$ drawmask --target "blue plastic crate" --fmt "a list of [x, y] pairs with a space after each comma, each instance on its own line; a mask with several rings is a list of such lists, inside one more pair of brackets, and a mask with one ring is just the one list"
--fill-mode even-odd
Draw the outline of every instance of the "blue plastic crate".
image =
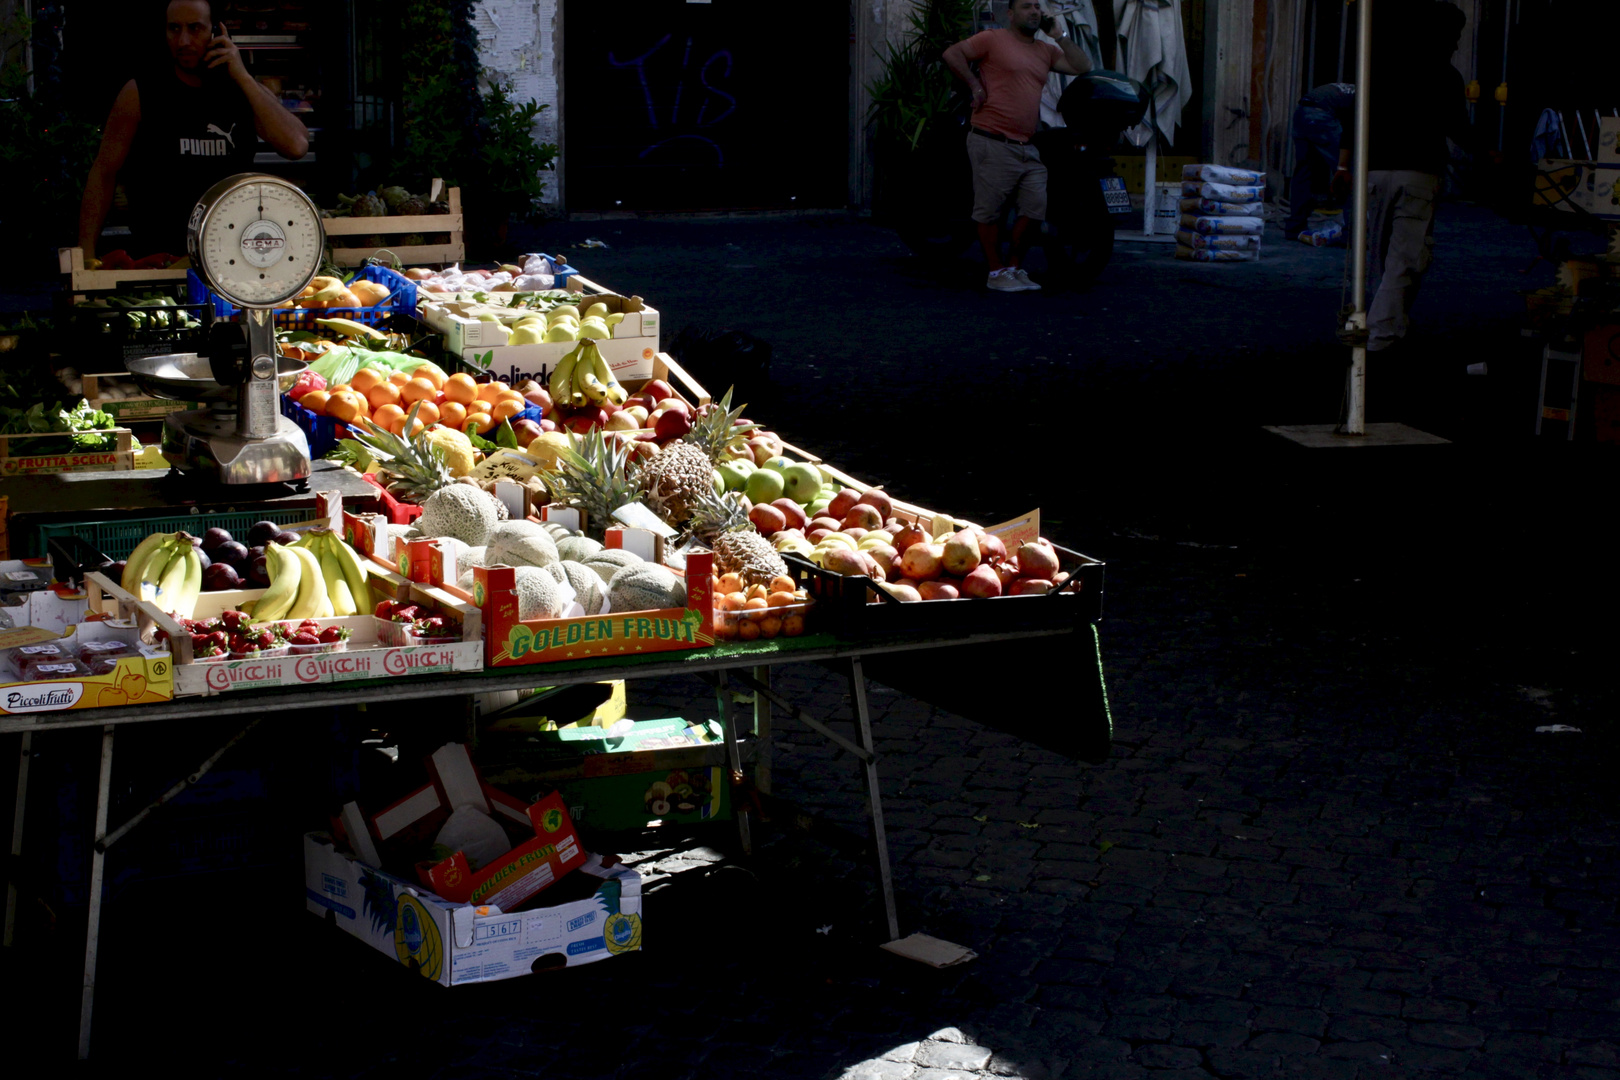
[[541, 252], [536, 254], [551, 261], [554, 267], [554, 288], [564, 288], [566, 280], [578, 273], [576, 269], [566, 263], [563, 259]]
[[304, 433], [308, 442], [311, 458], [321, 458], [335, 448], [340, 437], [337, 432], [339, 421], [332, 417], [316, 414], [304, 408], [291, 398], [284, 394], [280, 398], [282, 415], [293, 421]]
[[[370, 326], [380, 325], [391, 315], [415, 316], [417, 305], [417, 284], [396, 271], [382, 266], [369, 265], [358, 268], [353, 279], [377, 282], [391, 289], [394, 295], [384, 304], [366, 308], [336, 308], [312, 310], [298, 308], [278, 309], [273, 313], [277, 330], [315, 330], [315, 320], [327, 318], [345, 318]], [[213, 303], [216, 318], [237, 320], [242, 310], [211, 291], [194, 271], [188, 271], [188, 297], [191, 303]]]
[[35, 555], [47, 550], [47, 542], [51, 537], [76, 536], [90, 544], [103, 554], [114, 560], [124, 560], [144, 538], [153, 533], [185, 531], [198, 536], [213, 526], [223, 528], [235, 535], [244, 534], [258, 521], [267, 521], [285, 525], [309, 519], [313, 511], [307, 508], [240, 512], [204, 513], [156, 518], [131, 518], [118, 520], [39, 525]]

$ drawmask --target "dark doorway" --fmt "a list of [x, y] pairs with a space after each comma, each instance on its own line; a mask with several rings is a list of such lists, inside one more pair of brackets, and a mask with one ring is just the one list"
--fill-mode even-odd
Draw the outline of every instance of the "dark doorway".
[[568, 209], [658, 211], [842, 207], [847, 202], [848, 82], [848, 8], [843, 5], [757, 5], [735, 0], [632, 0], [607, 8], [587, 0], [564, 0], [564, 163]]

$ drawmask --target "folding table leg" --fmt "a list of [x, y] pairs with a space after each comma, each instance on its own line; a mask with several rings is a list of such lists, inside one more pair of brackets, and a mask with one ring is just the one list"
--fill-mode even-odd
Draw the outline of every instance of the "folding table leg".
[[16, 880], [22, 849], [28, 780], [29, 765], [31, 754], [32, 732], [21, 733], [20, 753], [18, 767], [12, 841], [10, 850], [12, 870], [8, 875], [3, 944], [9, 948], [14, 944], [15, 924], [18, 902]]
[[103, 887], [105, 852], [103, 844], [106, 837], [115, 728], [110, 724], [103, 727], [103, 735], [94, 832], [87, 927], [87, 937], [79, 1035], [78, 1058], [85, 1061], [89, 1056]]
[[[763, 795], [771, 794], [772, 760], [771, 756], [773, 715], [771, 701], [764, 695], [756, 692], [754, 696], [754, 732], [756, 740], [755, 788]], [[756, 666], [753, 672], [754, 680], [769, 688], [771, 679], [771, 670], [768, 665]]]
[[883, 894], [889, 942], [900, 938], [895, 897], [881, 799], [881, 792], [862, 661], [858, 654], [850, 660], [850, 688], [855, 717], [857, 741], [868, 754], [862, 764], [872, 822], [873, 840], [880, 886]]
[[745, 777], [735, 727], [737, 720], [737, 710], [733, 701], [727, 672], [723, 670], [718, 673], [715, 685], [719, 701], [724, 742], [727, 754], [728, 770], [728, 782], [733, 785], [733, 810], [737, 823], [741, 848], [745, 855], [752, 855], [751, 821], [749, 812], [736, 797], [737, 785]]

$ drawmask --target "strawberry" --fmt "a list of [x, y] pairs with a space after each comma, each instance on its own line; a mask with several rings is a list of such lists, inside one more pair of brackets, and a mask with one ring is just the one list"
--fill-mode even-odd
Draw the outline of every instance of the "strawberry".
[[304, 631], [300, 631], [292, 636], [289, 640], [289, 644], [295, 646], [313, 646], [321, 643], [320, 639], [315, 635]]
[[388, 617], [394, 622], [408, 624], [413, 622], [422, 614], [419, 605], [406, 604], [396, 608]]
[[231, 636], [222, 630], [213, 630], [208, 636], [209, 641], [214, 645], [220, 648], [225, 648], [230, 644]]
[[225, 628], [231, 630], [237, 630], [249, 624], [249, 616], [239, 610], [230, 610], [222, 613], [219, 620]]
[[275, 647], [278, 643], [277, 636], [269, 630], [262, 630], [248, 639], [260, 648], [267, 649]]
[[318, 637], [318, 642], [329, 644], [347, 640], [351, 633], [348, 628], [332, 626], [321, 630]]
[[385, 600], [379, 602], [376, 606], [373, 613], [375, 617], [385, 619], [391, 619], [395, 610], [399, 605], [395, 600]]

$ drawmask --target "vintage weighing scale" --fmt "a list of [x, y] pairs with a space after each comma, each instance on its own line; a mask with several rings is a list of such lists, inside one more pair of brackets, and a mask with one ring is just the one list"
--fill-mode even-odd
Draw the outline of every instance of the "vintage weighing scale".
[[201, 196], [188, 222], [188, 250], [194, 270], [215, 293], [242, 309], [242, 322], [214, 322], [207, 354], [183, 353], [129, 359], [127, 368], [152, 395], [206, 404], [204, 409], [169, 413], [164, 426], [161, 451], [174, 468], [188, 476], [229, 485], [292, 484], [304, 488], [312, 467], [306, 435], [280, 412], [280, 395], [307, 365], [276, 354], [273, 308], [297, 296], [317, 274], [326, 240], [318, 208], [296, 185], [270, 175], [243, 173], [222, 180]]

